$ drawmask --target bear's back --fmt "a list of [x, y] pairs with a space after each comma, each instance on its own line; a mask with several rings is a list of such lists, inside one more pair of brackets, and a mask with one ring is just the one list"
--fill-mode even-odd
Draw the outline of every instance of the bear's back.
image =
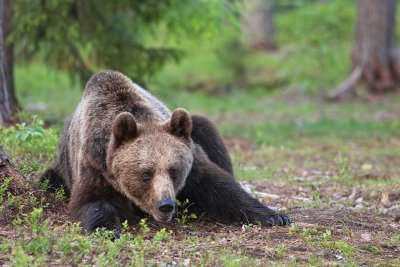
[[[84, 99], [91, 99], [91, 109], [95, 109], [116, 108], [118, 113], [124, 111], [131, 112], [138, 121], [141, 122], [143, 117], [141, 112], [146, 113], [145, 119], [164, 121], [170, 118], [171, 114], [167, 107], [150, 93], [131, 81], [130, 79], [121, 73], [116, 71], [103, 71], [94, 75], [93, 75], [87, 84], [84, 93]], [[152, 114], [151, 119], [149, 116]]]

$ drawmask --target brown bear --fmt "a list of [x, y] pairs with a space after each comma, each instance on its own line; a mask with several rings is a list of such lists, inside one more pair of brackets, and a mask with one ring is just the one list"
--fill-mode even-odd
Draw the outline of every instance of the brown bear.
[[134, 83], [121, 73], [114, 71], [103, 71], [93, 76], [87, 83], [82, 99], [75, 112], [65, 123], [57, 157], [52, 164], [43, 174], [43, 179], [48, 179], [52, 188], [63, 186], [70, 197], [69, 208], [72, 218], [78, 220], [86, 231], [91, 232], [100, 227], [120, 231], [122, 221], [134, 222], [135, 217], [142, 216], [146, 213], [152, 216], [155, 220], [165, 222], [170, 221], [174, 213], [176, 200], [184, 201], [189, 199], [191, 212], [216, 221], [225, 222], [260, 223], [264, 225], [289, 225], [291, 220], [285, 215], [276, 213], [244, 191], [234, 177], [231, 162], [226, 148], [220, 136], [211, 122], [203, 116], [190, 115], [184, 109], [177, 109], [171, 114], [167, 107], [152, 95]]

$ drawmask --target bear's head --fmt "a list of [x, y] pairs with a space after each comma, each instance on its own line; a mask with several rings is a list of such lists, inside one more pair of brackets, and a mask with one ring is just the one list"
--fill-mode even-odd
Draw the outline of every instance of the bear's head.
[[184, 109], [177, 109], [167, 122], [146, 124], [137, 123], [132, 115], [126, 111], [117, 115], [113, 122], [111, 138], [107, 151], [107, 163], [108, 169], [111, 174], [109, 179], [114, 188], [131, 200], [141, 209], [151, 215], [158, 221], [169, 221], [172, 217], [175, 207], [176, 195], [183, 187], [193, 164], [192, 143], [190, 136], [192, 128], [192, 118]]

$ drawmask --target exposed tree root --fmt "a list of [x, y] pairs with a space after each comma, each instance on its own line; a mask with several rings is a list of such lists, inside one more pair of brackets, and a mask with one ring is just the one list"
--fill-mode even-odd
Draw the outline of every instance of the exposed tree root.
[[351, 98], [355, 96], [356, 94], [355, 90], [357, 85], [361, 78], [362, 74], [362, 66], [358, 65], [353, 69], [353, 70], [349, 77], [344, 81], [337, 87], [328, 93], [327, 98], [328, 100], [335, 101]]
[[0, 143], [0, 177], [8, 177], [12, 178], [11, 185], [14, 189], [26, 191], [32, 187], [27, 178], [12, 164], [3, 149], [3, 147]]

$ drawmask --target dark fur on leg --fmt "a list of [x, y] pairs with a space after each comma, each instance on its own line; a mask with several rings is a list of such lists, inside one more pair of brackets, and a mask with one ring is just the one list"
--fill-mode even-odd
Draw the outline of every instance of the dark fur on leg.
[[85, 178], [80, 179], [80, 183], [74, 185], [69, 205], [70, 215], [75, 219], [82, 222], [82, 228], [88, 232], [92, 232], [99, 228], [103, 227], [109, 230], [115, 230], [118, 235], [122, 227], [121, 222], [126, 220], [130, 223], [132, 223], [138, 209], [124, 196], [114, 190], [96, 170], [90, 167], [82, 168], [84, 171]]
[[72, 184], [71, 175], [71, 168], [69, 160], [68, 140], [69, 134], [68, 136], [68, 131], [71, 119], [71, 115], [66, 121], [64, 125], [63, 132], [60, 143], [58, 149], [58, 153], [53, 163], [41, 176], [41, 182], [47, 179], [49, 182], [50, 187], [50, 191], [54, 191], [62, 187], [63, 187], [65, 192], [67, 196], [70, 196], [70, 192]]
[[74, 211], [74, 217], [78, 217], [81, 222], [81, 226], [89, 233], [95, 232], [97, 228], [105, 228], [109, 230], [115, 230], [114, 237], [119, 237], [122, 229], [121, 218], [119, 213], [115, 206], [108, 202], [104, 201], [96, 201], [85, 204], [84, 206], [80, 207]]
[[290, 220], [286, 215], [277, 213], [261, 203], [242, 189], [240, 185], [236, 182], [233, 176], [209, 160], [198, 147], [195, 154], [196, 155], [191, 173], [190, 173], [185, 186], [178, 196], [179, 200], [183, 201], [187, 199], [193, 204], [191, 207], [193, 212], [197, 214], [202, 214], [211, 219], [223, 222], [260, 223], [263, 225], [286, 225], [290, 224]]
[[192, 118], [193, 126], [192, 130], [191, 137], [193, 141], [201, 146], [207, 155], [209, 159], [213, 162], [218, 166], [226, 171], [231, 174], [233, 174], [233, 170], [231, 161], [227, 150], [225, 146], [222, 138], [217, 131], [215, 127], [210, 120], [202, 116], [198, 115], [193, 115]]

